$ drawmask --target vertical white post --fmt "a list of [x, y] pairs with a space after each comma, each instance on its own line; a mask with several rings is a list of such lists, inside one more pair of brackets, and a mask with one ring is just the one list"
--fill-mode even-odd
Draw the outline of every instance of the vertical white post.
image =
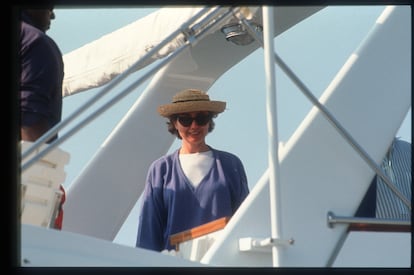
[[[279, 141], [278, 142], [276, 99], [275, 67], [274, 52], [274, 28], [273, 7], [263, 6], [263, 25], [264, 47], [264, 59], [266, 79], [266, 108], [268, 135], [268, 142], [269, 148], [268, 152], [269, 168], [270, 205], [271, 223], [271, 238], [274, 239], [281, 238], [281, 203], [279, 191], [280, 191], [278, 147]], [[279, 266], [279, 260], [277, 246], [272, 246], [272, 258], [274, 267]]]

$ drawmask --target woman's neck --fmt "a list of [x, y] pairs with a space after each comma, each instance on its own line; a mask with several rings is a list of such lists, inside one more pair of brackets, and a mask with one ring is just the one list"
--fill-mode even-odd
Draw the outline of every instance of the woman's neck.
[[182, 145], [179, 153], [182, 154], [187, 154], [203, 152], [209, 151], [210, 149], [208, 145], [204, 143], [203, 144], [195, 145], [187, 144], [183, 143]]

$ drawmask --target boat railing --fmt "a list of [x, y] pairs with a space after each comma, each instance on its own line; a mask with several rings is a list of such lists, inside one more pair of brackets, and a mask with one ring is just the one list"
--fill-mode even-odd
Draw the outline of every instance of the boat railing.
[[229, 221], [230, 217], [224, 217], [215, 220], [187, 230], [171, 235], [169, 239], [172, 246], [174, 246], [176, 251], [180, 251], [180, 243], [181, 243], [200, 237], [222, 229], [224, 228], [228, 221]]
[[341, 216], [335, 215], [331, 210], [327, 214], [327, 222], [328, 226], [332, 228], [336, 224], [349, 224], [348, 231], [370, 231], [393, 232], [411, 232], [411, 220], [399, 219], [386, 219], [382, 218], [362, 217], [353, 217]]

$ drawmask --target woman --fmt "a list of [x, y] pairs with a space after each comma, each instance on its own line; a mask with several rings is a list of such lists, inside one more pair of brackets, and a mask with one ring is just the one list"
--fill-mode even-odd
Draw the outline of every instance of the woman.
[[169, 119], [167, 123], [169, 132], [177, 136], [182, 142], [181, 147], [171, 154], [160, 158], [152, 163], [148, 172], [139, 224], [136, 246], [158, 251], [174, 249], [168, 241], [171, 235], [223, 217], [231, 217], [241, 204], [249, 192], [245, 170], [239, 158], [233, 154], [215, 149], [206, 144], [205, 136], [214, 129], [214, 118], [225, 109], [226, 103], [219, 101], [211, 101], [206, 93], [195, 89], [187, 89], [176, 94], [171, 104], [159, 106], [158, 111], [160, 115]]

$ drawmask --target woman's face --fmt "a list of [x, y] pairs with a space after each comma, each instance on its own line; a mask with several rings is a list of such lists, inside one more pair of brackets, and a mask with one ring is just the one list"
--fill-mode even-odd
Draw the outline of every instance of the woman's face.
[[177, 118], [174, 123], [175, 127], [184, 141], [191, 144], [196, 144], [202, 142], [204, 143], [205, 138], [208, 133], [209, 125], [212, 117], [210, 113], [205, 111], [196, 111], [198, 112], [193, 112], [178, 114]]

